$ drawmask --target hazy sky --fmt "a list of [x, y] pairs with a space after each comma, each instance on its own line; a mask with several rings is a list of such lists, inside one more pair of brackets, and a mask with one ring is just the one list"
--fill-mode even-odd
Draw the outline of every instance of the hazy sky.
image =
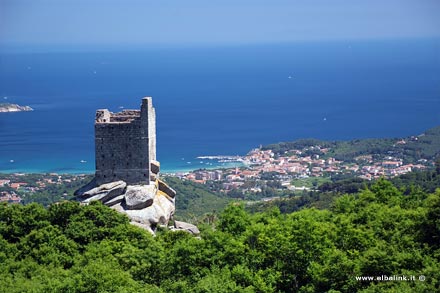
[[125, 1], [108, 0], [0, 0], [0, 45], [20, 44], [37, 45], [129, 45], [204, 45], [260, 43], [312, 40], [399, 38], [428, 37], [440, 37], [440, 0], [271, 0], [153, 0]]

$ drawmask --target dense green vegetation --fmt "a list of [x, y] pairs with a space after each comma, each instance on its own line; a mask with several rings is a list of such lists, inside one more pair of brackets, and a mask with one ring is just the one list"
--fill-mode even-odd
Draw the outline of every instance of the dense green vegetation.
[[[127, 218], [97, 202], [84, 207], [73, 201], [52, 205], [47, 209], [38, 204], [20, 205], [0, 205], [0, 292], [439, 292], [440, 286], [440, 190], [430, 194], [416, 188], [406, 195], [383, 178], [369, 188], [354, 195], [344, 195], [335, 200], [329, 210], [310, 208], [283, 215], [277, 208], [249, 215], [240, 204], [230, 204], [211, 225], [198, 224], [202, 231], [200, 240], [184, 232], [159, 231], [156, 237], [130, 224]], [[383, 276], [415, 277], [415, 281], [360, 281], [355, 277], [366, 276], [378, 277]], [[425, 281], [417, 280], [423, 274]]]
[[330, 207], [333, 201], [342, 195], [338, 194], [307, 191], [303, 191], [302, 194], [287, 197], [271, 198], [271, 200], [265, 201], [252, 201], [246, 202], [245, 209], [251, 213], [262, 212], [275, 208], [279, 210], [282, 213], [291, 213], [305, 208], [309, 208], [326, 209]]
[[319, 145], [324, 148], [330, 148], [330, 150], [326, 155], [318, 150], [309, 149], [310, 154], [317, 154], [324, 157], [329, 156], [347, 162], [354, 161], [355, 158], [362, 155], [369, 155], [392, 156], [403, 159], [405, 163], [413, 163], [421, 159], [431, 160], [440, 155], [440, 126], [428, 130], [416, 137], [412, 137], [404, 138], [406, 143], [402, 144], [397, 143], [400, 139], [383, 138], [373, 139], [359, 139], [348, 141], [325, 141], [314, 139], [302, 139], [291, 142], [285, 142], [264, 146], [263, 149], [271, 149], [277, 154], [282, 154], [291, 150], [295, 149], [299, 150]]
[[[254, 202], [245, 207], [250, 212], [264, 211], [271, 208], [276, 207], [283, 213], [290, 213], [306, 207], [314, 207], [320, 209], [325, 209], [330, 207], [334, 199], [346, 194], [355, 194], [376, 184], [376, 180], [370, 181], [354, 177], [340, 178], [334, 177], [332, 181], [326, 180], [316, 181], [321, 183], [316, 189], [309, 191], [304, 191], [301, 193], [297, 193], [293, 196], [283, 197], [282, 198], [266, 202]], [[440, 187], [440, 159], [436, 164], [436, 168], [432, 170], [420, 171], [416, 171], [405, 174], [389, 179], [405, 196], [418, 191], [429, 193], [433, 193], [436, 189]], [[313, 177], [306, 179], [315, 179]]]
[[319, 186], [328, 182], [331, 182], [331, 179], [328, 177], [308, 177], [306, 178], [298, 178], [291, 180], [291, 184], [297, 187], [304, 187], [312, 189], [316, 189]]
[[[48, 185], [44, 188], [35, 192], [18, 192], [25, 196], [23, 196], [23, 204], [33, 203], [33, 202], [42, 204], [45, 206], [58, 202], [62, 200], [73, 200], [75, 191], [89, 182], [92, 178], [92, 176], [86, 176], [85, 178], [76, 180], [71, 182], [64, 182], [60, 184], [54, 184]], [[32, 176], [41, 176], [41, 174], [29, 174], [24, 177], [25, 181], [32, 182]]]
[[426, 192], [434, 192], [436, 188], [440, 187], [440, 164], [438, 161], [436, 170], [420, 171], [412, 172], [390, 179], [393, 184], [400, 189], [404, 190], [408, 194], [412, 189], [416, 188], [420, 188]]
[[[407, 194], [415, 188], [419, 188], [425, 192], [434, 192], [436, 188], [440, 187], [440, 162], [437, 162], [437, 166], [435, 170], [416, 171], [405, 174], [389, 179], [395, 186]], [[318, 187], [319, 192], [324, 193], [328, 192], [335, 194], [347, 193], [351, 194], [359, 192], [360, 190], [372, 185], [376, 181], [370, 181], [359, 178], [344, 178], [346, 179], [334, 180], [330, 182], [325, 182]]]
[[199, 217], [205, 214], [211, 214], [223, 210], [231, 199], [224, 196], [209, 189], [209, 186], [196, 183], [188, 180], [183, 180], [175, 177], [165, 176], [162, 178], [177, 192], [176, 205], [176, 219], [180, 219], [193, 221], [195, 217]]

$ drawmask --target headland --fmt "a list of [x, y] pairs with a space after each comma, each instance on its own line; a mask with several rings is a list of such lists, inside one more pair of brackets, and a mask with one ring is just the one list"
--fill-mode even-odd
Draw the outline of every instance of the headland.
[[17, 104], [5, 103], [0, 103], [0, 113], [9, 112], [20, 112], [29, 111], [33, 111], [34, 109], [28, 106], [21, 106]]

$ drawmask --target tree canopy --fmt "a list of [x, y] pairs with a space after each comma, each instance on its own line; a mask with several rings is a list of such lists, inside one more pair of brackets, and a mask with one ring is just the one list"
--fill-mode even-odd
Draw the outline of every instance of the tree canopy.
[[[310, 208], [284, 215], [276, 208], [253, 214], [246, 212], [242, 204], [234, 203], [226, 207], [217, 220], [207, 225], [200, 224], [201, 237], [197, 238], [185, 232], [159, 229], [156, 237], [141, 229], [130, 224], [128, 218], [97, 202], [84, 206], [68, 201], [52, 205], [46, 208], [38, 204], [20, 205], [0, 204], [0, 292], [438, 292], [440, 288], [438, 276], [440, 269], [440, 189], [429, 194], [419, 190], [406, 194], [389, 182], [383, 179], [356, 194], [341, 196], [334, 201], [329, 209], [321, 210]], [[378, 277], [408, 277], [407, 281], [379, 281]], [[361, 279], [372, 276], [373, 280]]]

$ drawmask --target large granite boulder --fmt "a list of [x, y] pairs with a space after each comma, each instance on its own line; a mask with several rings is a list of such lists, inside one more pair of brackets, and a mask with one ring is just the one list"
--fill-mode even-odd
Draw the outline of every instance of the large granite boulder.
[[196, 235], [200, 234], [200, 233], [199, 229], [195, 225], [188, 223], [180, 221], [174, 221], [174, 227], [172, 227], [172, 230], [176, 231], [178, 230], [182, 230], [190, 233]]
[[159, 190], [163, 192], [172, 198], [174, 198], [176, 195], [176, 191], [167, 185], [166, 183], [159, 179], [158, 182], [158, 186]]
[[95, 200], [99, 200], [104, 203], [113, 199], [123, 194], [124, 194], [127, 184], [123, 181], [119, 181], [103, 184], [98, 187], [93, 179], [89, 184], [78, 190], [75, 193], [78, 197], [83, 203], [88, 203]]
[[106, 205], [110, 207], [111, 207], [116, 204], [120, 203], [124, 200], [125, 196], [125, 194], [122, 194], [122, 195], [115, 197], [105, 202], [102, 202]]
[[153, 204], [153, 200], [157, 192], [157, 186], [152, 184], [150, 185], [140, 185], [128, 186], [125, 195], [125, 199], [123, 203], [125, 209], [130, 210], [142, 209], [152, 205]]
[[154, 234], [155, 230], [158, 225], [168, 225], [169, 220], [171, 219], [174, 214], [175, 210], [175, 204], [174, 199], [169, 198], [158, 192], [153, 199], [153, 203], [149, 206], [145, 208], [139, 209], [129, 209], [122, 203], [112, 206], [115, 210], [119, 212], [127, 215], [130, 219], [132, 224], [139, 226], [145, 229]]
[[80, 198], [87, 192], [97, 187], [96, 179], [94, 177], [91, 181], [84, 186], [80, 188], [74, 192], [74, 195]]

